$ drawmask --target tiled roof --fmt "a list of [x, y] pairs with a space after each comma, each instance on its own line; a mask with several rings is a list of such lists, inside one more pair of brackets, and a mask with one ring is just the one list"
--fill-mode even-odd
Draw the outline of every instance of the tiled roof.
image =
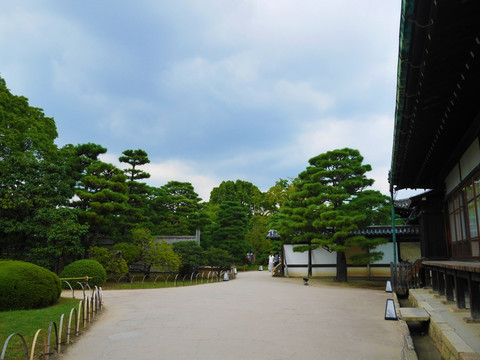
[[[369, 236], [392, 236], [392, 226], [370, 226], [365, 228], [360, 229], [356, 232], [358, 235]], [[420, 233], [419, 227], [415, 225], [397, 225], [395, 228], [396, 235], [403, 235], [418, 236]]]

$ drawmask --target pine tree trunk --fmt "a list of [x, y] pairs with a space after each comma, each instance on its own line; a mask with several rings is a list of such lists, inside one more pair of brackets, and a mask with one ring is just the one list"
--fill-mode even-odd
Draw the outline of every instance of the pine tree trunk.
[[339, 282], [347, 282], [347, 266], [346, 257], [344, 252], [337, 252], [337, 264], [336, 271], [337, 269], [336, 281]]
[[311, 277], [313, 272], [312, 271], [312, 251], [310, 248], [308, 251], [308, 276], [306, 277]]

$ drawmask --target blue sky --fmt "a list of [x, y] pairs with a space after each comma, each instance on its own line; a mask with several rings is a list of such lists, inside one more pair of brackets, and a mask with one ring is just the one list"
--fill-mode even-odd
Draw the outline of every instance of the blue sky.
[[152, 175], [148, 182], [155, 187], [172, 180], [191, 182], [201, 197], [207, 202], [211, 189], [223, 181], [239, 179], [252, 182], [265, 192], [280, 178], [293, 178], [306, 168], [309, 158], [327, 151], [344, 147], [358, 148], [373, 169], [369, 176], [376, 180], [374, 187], [387, 195], [393, 135], [400, 12], [400, 0], [258, 0], [92, 1], [38, 1], [17, 0], [4, 3], [0, 15], [0, 73], [13, 93], [27, 97], [31, 105], [44, 109], [46, 115], [54, 118], [58, 129], [57, 145], [95, 142], [109, 149], [105, 160], [114, 163], [125, 149], [142, 149], [148, 152], [151, 164], [144, 169]]

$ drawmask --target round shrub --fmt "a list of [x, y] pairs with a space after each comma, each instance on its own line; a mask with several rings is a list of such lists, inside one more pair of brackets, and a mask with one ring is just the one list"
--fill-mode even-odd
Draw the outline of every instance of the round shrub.
[[52, 272], [44, 268], [31, 263], [20, 261], [0, 260], [0, 310], [13, 310], [32, 309], [46, 307], [52, 305], [57, 302], [61, 294], [61, 283], [59, 277]]
[[[89, 277], [88, 284], [93, 288], [95, 285], [99, 287], [105, 283], [107, 276], [106, 271], [102, 265], [98, 261], [89, 259], [85, 259], [76, 261], [66, 266], [63, 270], [60, 276], [62, 278], [68, 278]], [[77, 282], [84, 282], [81, 280], [71, 280], [69, 282], [75, 290], [81, 288]], [[64, 289], [66, 285], [68, 289], [68, 285], [64, 284]]]

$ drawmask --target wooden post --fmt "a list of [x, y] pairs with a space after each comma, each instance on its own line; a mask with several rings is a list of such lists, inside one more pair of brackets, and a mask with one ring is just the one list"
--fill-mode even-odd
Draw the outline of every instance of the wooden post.
[[438, 289], [439, 295], [445, 295], [445, 279], [446, 273], [445, 275], [444, 271], [439, 271], [437, 272], [438, 276]]
[[454, 277], [452, 274], [448, 274], [448, 273], [444, 276], [446, 276], [446, 300], [450, 302], [454, 301]]
[[455, 283], [457, 307], [460, 309], [462, 309], [466, 308], [465, 297], [465, 281], [463, 278], [459, 278], [457, 274], [455, 278]]

